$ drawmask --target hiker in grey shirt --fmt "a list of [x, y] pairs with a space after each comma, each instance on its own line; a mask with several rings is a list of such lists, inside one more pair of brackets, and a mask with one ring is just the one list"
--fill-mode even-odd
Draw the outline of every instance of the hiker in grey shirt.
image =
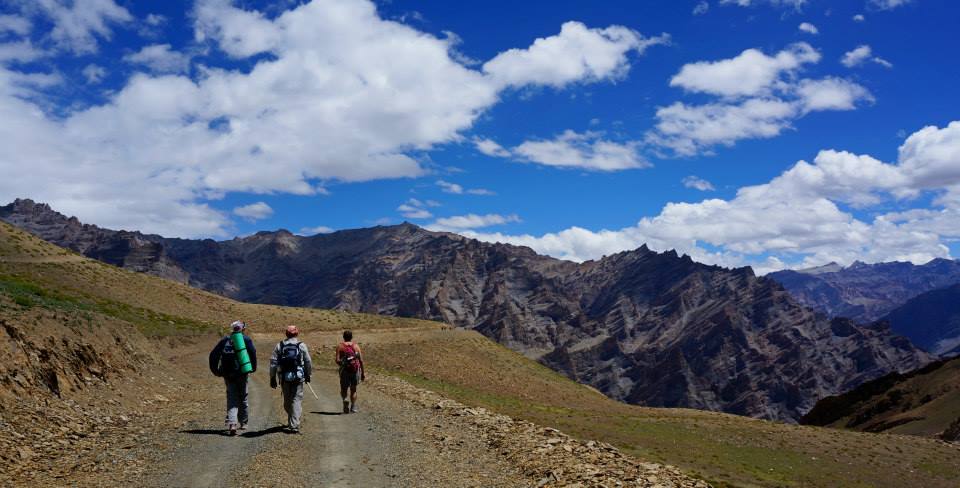
[[291, 432], [295, 433], [299, 432], [302, 415], [302, 400], [304, 392], [304, 383], [309, 383], [311, 379], [312, 361], [306, 344], [298, 339], [299, 331], [297, 327], [291, 325], [286, 328], [286, 339], [277, 344], [272, 354], [270, 362], [270, 387], [276, 389], [279, 383], [282, 392], [284, 408], [288, 416], [288, 427]]

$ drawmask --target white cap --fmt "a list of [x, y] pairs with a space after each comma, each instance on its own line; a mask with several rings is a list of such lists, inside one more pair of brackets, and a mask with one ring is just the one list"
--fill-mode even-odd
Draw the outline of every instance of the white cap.
[[237, 320], [239, 321], [234, 321], [231, 325], [231, 329], [234, 331], [240, 331], [246, 328], [246, 326], [244, 322]]

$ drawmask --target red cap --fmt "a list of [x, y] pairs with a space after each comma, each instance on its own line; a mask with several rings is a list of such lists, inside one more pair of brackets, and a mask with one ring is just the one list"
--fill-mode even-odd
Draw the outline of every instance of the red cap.
[[298, 335], [299, 331], [298, 327], [294, 325], [291, 325], [286, 328], [286, 336], [289, 337], [293, 337]]

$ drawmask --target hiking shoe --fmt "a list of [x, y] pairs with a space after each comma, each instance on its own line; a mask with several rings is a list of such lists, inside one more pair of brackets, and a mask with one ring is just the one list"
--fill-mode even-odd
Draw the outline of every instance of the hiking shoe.
[[238, 430], [243, 431], [245, 431], [247, 428], [247, 424], [244, 423], [240, 424], [240, 425]]
[[350, 413], [358, 413], [358, 408], [354, 405], [350, 407]]
[[348, 402], [343, 402], [343, 413], [350, 413], [350, 407]]

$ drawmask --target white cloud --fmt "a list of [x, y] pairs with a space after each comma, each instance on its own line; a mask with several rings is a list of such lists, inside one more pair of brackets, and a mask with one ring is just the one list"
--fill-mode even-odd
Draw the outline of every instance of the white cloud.
[[10, 33], [21, 36], [24, 36], [30, 33], [32, 26], [31, 22], [26, 18], [15, 15], [0, 15], [0, 35]]
[[[270, 16], [239, 8], [224, 0], [199, 0], [194, 10], [196, 40], [251, 65], [243, 70], [207, 65], [196, 77], [135, 73], [101, 105], [73, 109], [56, 117], [47, 115], [37, 89], [60, 81], [56, 74], [26, 74], [0, 64], [0, 175], [0, 201], [28, 195], [94, 224], [185, 237], [229, 235], [230, 213], [214, 210], [209, 203], [231, 192], [317, 194], [326, 181], [348, 182], [421, 176], [429, 172], [412, 154], [461, 139], [479, 117], [497, 102], [505, 83], [572, 83], [611, 79], [627, 68], [625, 49], [636, 52], [652, 42], [623, 27], [589, 29], [572, 24], [559, 34], [500, 59], [518, 71], [483, 71], [466, 67], [451, 57], [449, 41], [379, 17], [374, 3], [362, 0], [332, 0], [302, 4]], [[130, 19], [129, 12], [108, 0], [78, 0], [71, 4], [45, 0], [39, 10], [56, 20], [50, 38], [77, 53], [93, 52], [99, 39], [108, 39], [113, 27]], [[545, 49], [565, 60], [575, 60], [580, 69], [551, 71], [541, 65]], [[525, 71], [516, 62], [526, 58], [535, 66]], [[18, 171], [27, 160], [32, 171]]]
[[545, 85], [561, 88], [571, 83], [619, 79], [625, 75], [629, 68], [628, 54], [632, 51], [641, 53], [651, 46], [668, 42], [669, 37], [664, 35], [647, 39], [637, 32], [622, 26], [613, 26], [601, 29], [592, 29], [579, 22], [571, 21], [563, 24], [558, 35], [536, 39], [528, 49], [512, 49], [501, 53], [483, 65], [482, 70], [499, 86]]
[[482, 215], [472, 214], [465, 215], [439, 218], [427, 229], [438, 231], [452, 231], [481, 228], [509, 223], [520, 222], [520, 218], [514, 214], [509, 215], [491, 214]]
[[738, 103], [717, 103], [693, 106], [678, 102], [666, 107], [659, 108], [655, 114], [658, 120], [653, 131], [649, 132], [646, 139], [648, 143], [670, 149], [679, 155], [688, 156], [703, 152], [708, 152], [711, 146], [718, 145], [732, 146], [738, 140], [749, 138], [770, 138], [780, 134], [797, 114], [797, 107], [793, 104], [774, 98], [754, 98]]
[[[960, 121], [954, 121], [945, 128], [927, 127], [914, 133], [901, 145], [897, 163], [885, 163], [869, 156], [831, 150], [821, 151], [812, 163], [801, 161], [768, 183], [741, 188], [732, 200], [709, 199], [696, 203], [668, 203], [657, 216], [641, 218], [637, 225], [621, 229], [593, 231], [577, 227], [539, 236], [462, 231], [466, 235], [486, 240], [529, 246], [542, 253], [573, 260], [591, 259], [647, 244], [658, 250], [676, 249], [704, 262], [729, 266], [751, 264], [764, 272], [790, 265], [804, 267], [835, 261], [846, 264], [858, 259], [869, 262], [900, 260], [922, 263], [936, 257], [950, 257], [944, 242], [960, 238]], [[875, 209], [915, 205], [905, 211], [881, 213], [871, 221], [863, 221], [841, 208], [842, 204]], [[941, 195], [933, 201], [934, 208], [915, 207], [926, 203], [910, 199], [926, 192]], [[719, 250], [707, 251], [706, 244]]]
[[475, 138], [474, 141], [475, 147], [482, 153], [489, 156], [498, 157], [508, 157], [511, 153], [495, 141], [490, 139], [480, 138]]
[[853, 21], [858, 22], [864, 22], [866, 19], [864, 15], [860, 14], [857, 14], [852, 17], [852, 19]]
[[814, 35], [819, 34], [819, 30], [816, 26], [812, 24], [807, 22], [803, 22], [797, 27], [800, 31]]
[[682, 181], [684, 187], [696, 189], [700, 191], [715, 191], [715, 188], [712, 183], [704, 179], [694, 175], [689, 175], [691, 176], [684, 177]]
[[399, 211], [403, 217], [410, 219], [428, 219], [433, 217], [433, 214], [424, 207], [435, 205], [429, 205], [430, 202], [422, 202], [416, 199], [410, 199], [396, 208]]
[[33, 5], [54, 24], [49, 37], [62, 48], [78, 54], [94, 53], [98, 50], [97, 37], [108, 40], [112, 38], [112, 25], [130, 23], [134, 18], [125, 8], [118, 5], [112, 0], [75, 0], [71, 1], [59, 0], [39, 0]]
[[128, 63], [144, 65], [152, 71], [156, 73], [181, 73], [189, 71], [190, 61], [190, 57], [183, 53], [173, 50], [170, 44], [155, 44], [143, 47], [140, 51], [124, 56], [123, 60]]
[[709, 10], [710, 5], [706, 0], [702, 0], [697, 3], [692, 11], [693, 15], [701, 15], [706, 14]]
[[11, 61], [22, 62], [31, 62], [46, 56], [46, 52], [35, 47], [30, 40], [23, 40], [14, 42], [0, 43], [0, 64]]
[[869, 59], [872, 54], [872, 48], [868, 45], [861, 45], [854, 49], [845, 53], [841, 60], [842, 64], [848, 67], [853, 67], [861, 64], [868, 59]]
[[148, 14], [144, 21], [147, 24], [154, 27], [162, 25], [166, 23], [168, 19], [163, 15], [151, 13], [152, 14]]
[[813, 79], [798, 79], [798, 73], [805, 64], [818, 63], [821, 55], [807, 43], [796, 43], [772, 56], [755, 49], [748, 49], [733, 58], [710, 62], [706, 61], [687, 64], [670, 80], [670, 85], [680, 87], [689, 92], [710, 94], [719, 97], [717, 101], [693, 106], [680, 101], [658, 109], [656, 113], [657, 123], [644, 137], [648, 144], [667, 149], [677, 155], [709, 154], [716, 145], [732, 146], [739, 140], [751, 138], [771, 138], [791, 127], [792, 122], [812, 111], [827, 110], [849, 110], [855, 108], [857, 103], [874, 100], [866, 89], [850, 81], [836, 78]]
[[233, 208], [233, 214], [252, 222], [268, 218], [274, 214], [274, 210], [269, 205], [262, 201], [243, 206]]
[[466, 194], [484, 196], [491, 196], [496, 193], [486, 189], [479, 188], [473, 189], [466, 189], [462, 186], [458, 184], [449, 182], [443, 180], [439, 180], [435, 183], [441, 187], [442, 191], [446, 193], [457, 194], [457, 195]]
[[747, 7], [766, 3], [778, 7], [792, 7], [799, 10], [805, 5], [807, 4], [808, 0], [721, 0], [720, 4], [734, 4], [743, 7]]
[[325, 234], [335, 232], [335, 230], [329, 227], [320, 225], [322, 226], [308, 227], [302, 227], [298, 233], [300, 235], [309, 236], [319, 234]]
[[102, 67], [95, 64], [88, 64], [81, 72], [85, 78], [88, 84], [96, 84], [100, 83], [107, 74], [106, 69]]
[[804, 112], [830, 110], [854, 110], [858, 102], [865, 101], [873, 101], [872, 95], [862, 86], [844, 79], [830, 77], [818, 80], [803, 80], [799, 82], [796, 88], [797, 93], [800, 97]]
[[912, 0], [868, 0], [869, 5], [877, 9], [882, 10], [889, 10], [911, 3]]
[[614, 171], [647, 167], [651, 166], [639, 154], [636, 142], [619, 143], [603, 139], [600, 133], [592, 132], [579, 133], [569, 130], [550, 140], [532, 140], [524, 142], [511, 151], [515, 156], [534, 163], [550, 166], [578, 168], [601, 171]]
[[808, 44], [801, 42], [792, 45], [773, 56], [769, 56], [756, 49], [747, 49], [734, 58], [712, 62], [706, 61], [692, 63], [684, 65], [678, 74], [670, 80], [670, 86], [679, 87], [691, 92], [699, 92], [725, 96], [754, 96], [769, 93], [780, 83], [783, 76], [794, 72], [804, 64], [817, 63], [820, 59], [820, 54]]
[[854, 49], [845, 53], [841, 59], [841, 63], [845, 66], [849, 68], [855, 67], [861, 65], [866, 61], [871, 61], [887, 68], [891, 68], [894, 66], [890, 62], [882, 58], [873, 55], [872, 48], [868, 45], [861, 45]]

